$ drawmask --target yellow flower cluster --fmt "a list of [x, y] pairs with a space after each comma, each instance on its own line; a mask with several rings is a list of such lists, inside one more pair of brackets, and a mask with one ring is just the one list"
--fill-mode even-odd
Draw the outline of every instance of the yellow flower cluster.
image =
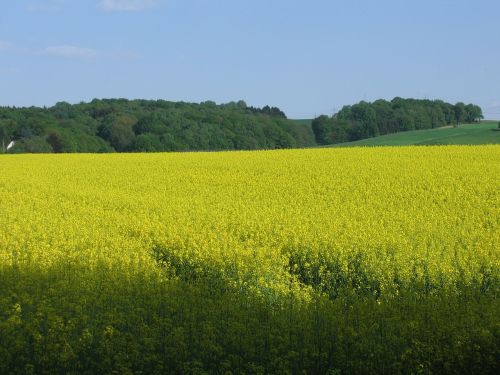
[[427, 147], [326, 149], [205, 153], [83, 155], [0, 155], [0, 373], [145, 373], [149, 374], [242, 373], [254, 374], [277, 373], [493, 373], [497, 366], [500, 266], [500, 146]]
[[500, 218], [499, 205], [500, 146], [459, 146], [455, 147], [429, 147], [293, 150], [246, 152], [96, 155], [31, 155], [0, 157], [0, 266], [42, 270], [61, 265], [77, 265], [91, 270], [100, 266], [125, 275], [141, 275], [162, 282], [166, 277], [207, 282], [252, 293], [274, 295], [294, 290], [307, 300], [313, 290], [333, 296], [347, 288], [380, 296], [398, 294], [402, 288], [421, 288], [427, 292], [444, 289], [452, 291], [459, 285], [497, 286], [499, 271]]

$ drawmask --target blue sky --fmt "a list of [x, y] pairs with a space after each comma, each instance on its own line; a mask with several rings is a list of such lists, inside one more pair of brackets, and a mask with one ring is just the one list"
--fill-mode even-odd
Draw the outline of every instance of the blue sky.
[[193, 101], [213, 100], [219, 103], [242, 99], [250, 105], [261, 106], [267, 104], [279, 106], [292, 118], [307, 118], [321, 114], [330, 114], [344, 105], [363, 100], [390, 99], [396, 96], [471, 102], [481, 105], [487, 118], [500, 118], [500, 1], [496, 0], [359, 0], [24, 0], [8, 1], [0, 1], [0, 105], [52, 105], [59, 101], [77, 102], [100, 98], [122, 97]]

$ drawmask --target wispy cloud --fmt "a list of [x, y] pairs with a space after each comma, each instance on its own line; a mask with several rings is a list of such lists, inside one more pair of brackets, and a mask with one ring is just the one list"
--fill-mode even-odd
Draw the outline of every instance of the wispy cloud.
[[42, 48], [27, 48], [20, 46], [14, 46], [10, 43], [0, 39], [0, 52], [13, 53], [27, 55], [43, 55], [71, 59], [87, 59], [87, 60], [95, 58], [125, 61], [132, 61], [141, 59], [142, 55], [138, 52], [130, 49], [115, 49], [111, 48], [107, 50], [100, 50], [73, 45], [55, 45]]
[[109, 11], [139, 11], [153, 7], [157, 4], [157, 0], [102, 0], [99, 5], [102, 10]]
[[97, 51], [89, 48], [85, 48], [76, 46], [66, 45], [61, 45], [59, 46], [52, 46], [45, 48], [44, 53], [55, 56], [69, 58], [92, 58], [97, 56]]

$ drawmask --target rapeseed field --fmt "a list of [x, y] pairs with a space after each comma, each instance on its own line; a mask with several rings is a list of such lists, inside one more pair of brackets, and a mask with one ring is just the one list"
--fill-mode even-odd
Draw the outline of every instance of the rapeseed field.
[[499, 369], [500, 347], [500, 146], [403, 147], [200, 153], [138, 154], [1, 155], [0, 165], [0, 374], [327, 374], [493, 374]]

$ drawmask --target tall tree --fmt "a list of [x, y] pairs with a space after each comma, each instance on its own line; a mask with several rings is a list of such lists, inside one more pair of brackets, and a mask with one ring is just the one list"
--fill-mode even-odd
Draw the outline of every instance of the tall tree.
[[466, 119], [466, 111], [465, 104], [461, 102], [457, 103], [456, 103], [454, 107], [456, 124], [457, 126], [461, 123], [463, 123]]
[[108, 140], [115, 149], [119, 151], [126, 151], [133, 141], [135, 137], [135, 134], [132, 127], [137, 124], [137, 120], [135, 117], [127, 115], [119, 115], [117, 116], [113, 115], [104, 123], [100, 130], [100, 132], [104, 139]]
[[13, 120], [7, 119], [0, 119], [0, 145], [2, 153], [5, 153], [7, 150], [7, 148], [10, 143], [14, 138], [14, 134], [16, 129], [16, 124]]

